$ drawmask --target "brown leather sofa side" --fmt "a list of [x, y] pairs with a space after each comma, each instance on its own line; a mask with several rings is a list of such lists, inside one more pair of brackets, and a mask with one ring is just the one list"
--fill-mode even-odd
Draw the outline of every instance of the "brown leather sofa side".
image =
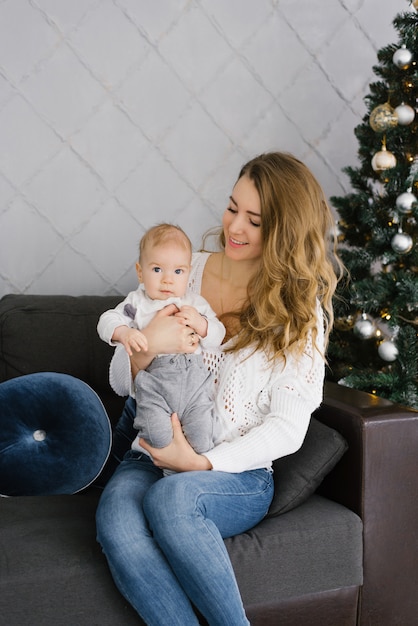
[[321, 486], [321, 492], [353, 510], [361, 517], [364, 527], [364, 584], [361, 591], [358, 621], [358, 626], [415, 626], [418, 622], [418, 411], [400, 406], [382, 398], [327, 382], [323, 406], [318, 411], [318, 419], [340, 431], [350, 444], [347, 453]]

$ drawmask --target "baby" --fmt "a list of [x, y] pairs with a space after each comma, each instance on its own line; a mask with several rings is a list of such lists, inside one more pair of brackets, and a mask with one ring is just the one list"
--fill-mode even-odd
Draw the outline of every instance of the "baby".
[[170, 304], [175, 304], [178, 310], [177, 314], [191, 330], [191, 342], [199, 343], [192, 354], [157, 355], [146, 370], [140, 370], [135, 379], [136, 415], [134, 425], [140, 433], [131, 447], [142, 450], [138, 442], [142, 437], [152, 446], [158, 448], [167, 446], [172, 440], [171, 414], [177, 413], [186, 437], [196, 452], [203, 453], [212, 448], [216, 439], [217, 425], [213, 402], [214, 386], [211, 373], [203, 362], [202, 349], [208, 350], [221, 344], [225, 335], [225, 328], [204, 298], [188, 290], [188, 280], [191, 267], [192, 247], [190, 240], [181, 228], [170, 224], [160, 224], [147, 231], [140, 242], [139, 259], [135, 265], [140, 285], [137, 290], [130, 293], [116, 308], [102, 313], [98, 323], [98, 332], [101, 339], [112, 345], [122, 343], [128, 353], [148, 349], [146, 337], [141, 331], [149, 322], [157, 311]]

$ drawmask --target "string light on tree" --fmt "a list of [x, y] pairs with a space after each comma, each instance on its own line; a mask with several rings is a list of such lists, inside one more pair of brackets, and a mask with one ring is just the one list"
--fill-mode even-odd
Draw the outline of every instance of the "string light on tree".
[[342, 331], [349, 331], [353, 329], [354, 323], [355, 323], [354, 318], [351, 314], [347, 316], [343, 316], [335, 318], [334, 323], [335, 327]]

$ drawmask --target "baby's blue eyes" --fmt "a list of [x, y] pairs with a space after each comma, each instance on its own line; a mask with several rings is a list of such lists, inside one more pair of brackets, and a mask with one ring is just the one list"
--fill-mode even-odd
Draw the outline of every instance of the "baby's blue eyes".
[[[180, 268], [179, 268], [175, 270], [174, 269], [174, 273], [178, 275], [180, 275], [182, 274], [184, 270]], [[156, 273], [159, 273], [163, 270], [159, 267], [155, 267], [151, 269], [153, 270], [152, 271]]]

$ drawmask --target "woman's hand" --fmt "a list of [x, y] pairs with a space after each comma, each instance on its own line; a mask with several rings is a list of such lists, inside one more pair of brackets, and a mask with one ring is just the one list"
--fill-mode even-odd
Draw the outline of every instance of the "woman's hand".
[[196, 349], [199, 339], [192, 329], [184, 325], [183, 321], [174, 315], [178, 312], [178, 308], [174, 304], [168, 305], [158, 312], [146, 327], [141, 330], [146, 339], [148, 347], [147, 351], [134, 352], [131, 358], [131, 370], [134, 379], [139, 370], [146, 368], [157, 354], [166, 354], [193, 353]]
[[204, 456], [196, 453], [187, 441], [182, 430], [181, 424], [176, 413], [172, 414], [173, 439], [171, 443], [164, 448], [155, 448], [146, 443], [145, 439], [140, 439], [139, 443], [152, 457], [154, 464], [158, 467], [173, 470], [177, 472], [181, 472], [197, 470], [211, 470], [212, 466], [209, 460]]

